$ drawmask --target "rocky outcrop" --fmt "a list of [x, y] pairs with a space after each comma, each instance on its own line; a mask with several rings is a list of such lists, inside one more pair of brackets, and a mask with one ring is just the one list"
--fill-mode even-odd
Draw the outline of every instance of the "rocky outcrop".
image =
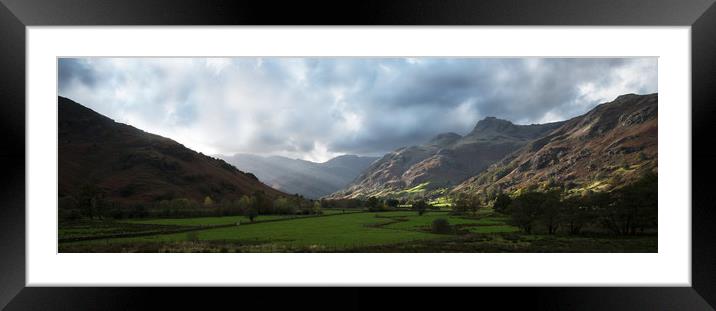
[[503, 160], [457, 186], [454, 191], [464, 191], [468, 192], [502, 190], [513, 190], [551, 183], [563, 184], [568, 188], [588, 187], [597, 183], [604, 188], [614, 188], [630, 182], [646, 171], [657, 171], [658, 135], [658, 94], [642, 95], [629, 94], [620, 96], [613, 101], [599, 105], [584, 115], [566, 121], [561, 127], [521, 148]]

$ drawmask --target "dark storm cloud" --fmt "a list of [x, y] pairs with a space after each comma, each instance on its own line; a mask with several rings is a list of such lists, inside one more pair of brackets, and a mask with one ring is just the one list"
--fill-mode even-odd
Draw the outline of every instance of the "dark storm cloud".
[[62, 58], [58, 60], [58, 80], [59, 88], [63, 89], [67, 88], [69, 84], [78, 79], [81, 83], [90, 87], [94, 86], [96, 78], [91, 66], [89, 66], [83, 61], [76, 59]]
[[148, 130], [171, 137], [206, 153], [227, 153], [242, 152], [286, 155], [316, 160], [323, 160], [342, 153], [380, 154], [402, 146], [422, 143], [437, 134], [450, 131], [462, 134], [469, 132], [478, 120], [492, 115], [519, 123], [534, 123], [563, 120], [585, 112], [597, 105], [625, 93], [649, 93], [657, 91], [657, 60], [653, 58], [592, 59], [524, 58], [519, 59], [487, 58], [450, 59], [446, 58], [264, 58], [235, 58], [231, 59], [68, 59], [59, 61], [60, 93], [110, 116]]

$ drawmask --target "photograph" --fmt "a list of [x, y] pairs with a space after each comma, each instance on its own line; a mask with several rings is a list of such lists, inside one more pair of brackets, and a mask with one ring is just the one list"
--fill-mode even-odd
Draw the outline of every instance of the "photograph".
[[[276, 308], [310, 305], [310, 309], [451, 308], [489, 299], [507, 310], [716, 310], [716, 227], [713, 137], [716, 90], [716, 0], [581, 0], [507, 1], [422, 0], [410, 3], [378, 1], [338, 2], [188, 1], [0, 0], [0, 79], [3, 171], [0, 215], [0, 310], [118, 310], [218, 308], [259, 304]], [[443, 288], [470, 294], [399, 299], [395, 290], [416, 292]], [[308, 299], [308, 291], [322, 298]]]
[[57, 252], [62, 253], [607, 253], [658, 253], [658, 57], [198, 57], [92, 57], [57, 57]]

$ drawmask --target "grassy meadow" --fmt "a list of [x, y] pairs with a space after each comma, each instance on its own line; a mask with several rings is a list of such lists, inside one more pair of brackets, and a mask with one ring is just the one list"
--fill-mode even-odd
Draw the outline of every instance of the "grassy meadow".
[[[84, 240], [59, 242], [59, 252], [544, 252], [564, 251], [573, 252], [656, 251], [656, 236], [625, 237], [617, 239], [604, 237], [527, 235], [520, 233], [518, 228], [507, 224], [507, 218], [485, 210], [470, 216], [455, 216], [443, 211], [431, 211], [421, 215], [413, 211], [361, 212], [344, 212], [340, 210], [330, 210], [319, 216], [258, 216], [253, 223], [243, 216], [207, 217], [172, 219], [152, 219], [109, 221], [96, 221], [91, 225], [66, 226], [60, 233], [60, 239], [95, 234], [95, 238]], [[451, 227], [450, 232], [439, 234], [431, 232], [431, 224], [438, 218], [446, 219]], [[108, 234], [115, 234], [105, 238], [101, 237]]]

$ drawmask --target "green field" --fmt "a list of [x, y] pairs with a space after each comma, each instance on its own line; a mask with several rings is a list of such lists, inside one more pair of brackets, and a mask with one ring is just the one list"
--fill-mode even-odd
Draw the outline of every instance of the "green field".
[[[565, 251], [656, 251], [656, 236], [630, 238], [553, 236], [520, 234], [517, 228], [508, 224], [505, 216], [496, 216], [489, 212], [484, 212], [474, 216], [455, 216], [443, 211], [432, 211], [420, 216], [412, 211], [372, 212], [356, 212], [344, 213], [337, 209], [320, 216], [259, 216], [253, 224], [242, 216], [210, 217], [175, 219], [148, 219], [106, 223], [102, 226], [93, 225], [99, 236], [107, 232], [139, 232], [138, 236], [119, 237], [60, 243], [59, 252], [357, 252], [540, 252], [552, 248]], [[435, 234], [430, 231], [431, 223], [438, 218], [446, 218], [454, 230], [449, 234]], [[64, 235], [78, 232], [85, 235], [90, 234], [81, 228], [64, 228]], [[149, 231], [175, 229], [192, 231], [173, 233]], [[204, 228], [204, 226], [223, 226], [218, 228]]]
[[81, 220], [62, 224], [58, 232], [59, 238], [64, 239], [88, 237], [121, 234], [127, 234], [175, 230], [182, 227], [166, 224], [157, 223], [159, 224], [121, 222], [93, 220]]
[[[208, 217], [186, 218], [167, 218], [126, 220], [122, 222], [134, 224], [172, 225], [179, 226], [207, 226], [222, 225], [235, 224], [238, 222], [245, 224], [251, 222], [249, 218], [245, 216], [225, 216], [221, 217]], [[253, 222], [258, 222], [271, 221], [279, 219], [286, 219], [308, 217], [300, 215], [260, 215], [255, 218]], [[323, 215], [328, 215], [345, 213], [340, 210], [323, 210]]]
[[[166, 249], [167, 245], [171, 247], [183, 248], [185, 243], [202, 244], [208, 248], [219, 244], [232, 251], [338, 251], [369, 246], [383, 245], [422, 240], [449, 239], [451, 235], [434, 234], [429, 231], [431, 222], [437, 218], [447, 218], [452, 225], [468, 225], [471, 232], [513, 232], [516, 228], [504, 225], [498, 226], [481, 220], [450, 216], [445, 212], [430, 212], [421, 216], [409, 211], [376, 213], [350, 213], [316, 217], [297, 217], [262, 223], [245, 224], [246, 219], [240, 216], [175, 219], [134, 220], [128, 222], [134, 224], [176, 225], [181, 226], [220, 225], [242, 222], [240, 226], [235, 226], [201, 230], [188, 233], [161, 234], [135, 237], [104, 239], [67, 243], [62, 243], [61, 249], [68, 251], [86, 251], [93, 248], [102, 249], [131, 250], [139, 244], [144, 248]], [[281, 219], [281, 216], [260, 216], [257, 220], [272, 220]]]
[[407, 213], [394, 212], [392, 213], [385, 213], [378, 216], [387, 217], [400, 221], [383, 226], [383, 228], [400, 230], [423, 231], [429, 231], [431, 223], [438, 218], [447, 218], [450, 224], [474, 233], [488, 233], [511, 232], [516, 232], [518, 229], [512, 226], [506, 225], [504, 218], [485, 217], [480, 219], [453, 216], [449, 216], [444, 212], [433, 212], [420, 216], [416, 216], [415, 213]]

